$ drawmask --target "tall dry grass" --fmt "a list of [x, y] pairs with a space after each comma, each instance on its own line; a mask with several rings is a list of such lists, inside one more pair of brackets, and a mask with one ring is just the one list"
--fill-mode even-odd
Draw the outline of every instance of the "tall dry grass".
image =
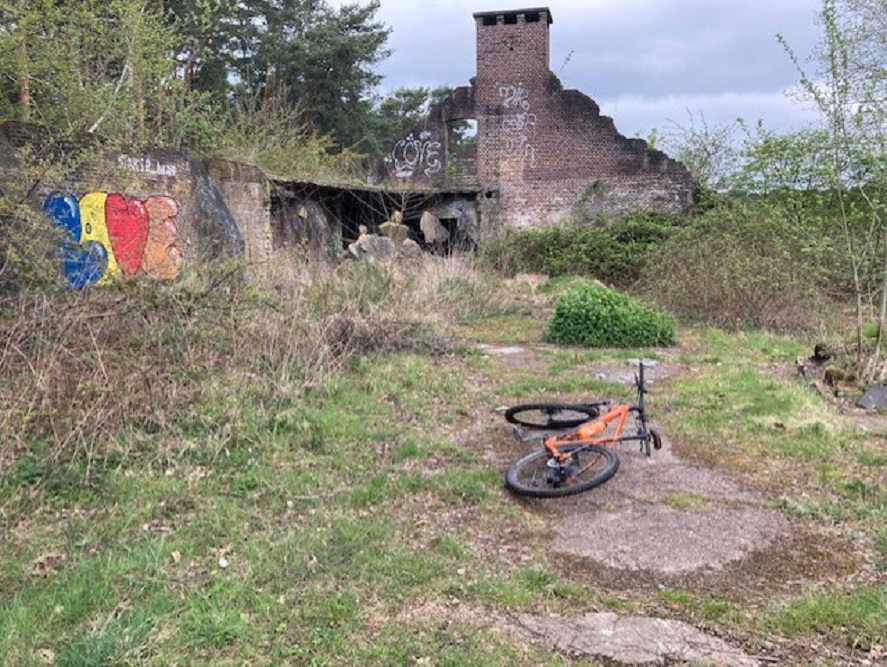
[[140, 444], [158, 434], [174, 441], [197, 406], [224, 402], [234, 411], [285, 400], [292, 402], [336, 376], [357, 356], [405, 350], [434, 354], [446, 350], [452, 322], [514, 308], [514, 296], [505, 286], [481, 274], [470, 257], [430, 258], [393, 265], [307, 261], [297, 256], [280, 256], [261, 278], [243, 279], [244, 267], [215, 265], [192, 268], [187, 276], [174, 283], [127, 281], [80, 291], [23, 287], [3, 296], [0, 319], [0, 471], [8, 469], [17, 457], [27, 456], [46, 461], [97, 461], [112, 453], [136, 454]]

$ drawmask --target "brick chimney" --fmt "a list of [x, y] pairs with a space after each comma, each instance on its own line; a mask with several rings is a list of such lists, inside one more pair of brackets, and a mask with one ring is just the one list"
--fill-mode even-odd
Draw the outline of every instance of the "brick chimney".
[[549, 25], [553, 22], [549, 8], [535, 8], [473, 13], [477, 30], [477, 77], [479, 82], [521, 79], [525, 81], [548, 76], [550, 53], [549, 46]]

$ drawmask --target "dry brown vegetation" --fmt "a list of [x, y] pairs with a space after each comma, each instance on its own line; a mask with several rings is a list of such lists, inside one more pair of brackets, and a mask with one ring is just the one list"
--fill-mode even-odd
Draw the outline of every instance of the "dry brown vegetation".
[[243, 280], [245, 267], [199, 268], [180, 283], [126, 282], [83, 291], [24, 289], [5, 294], [0, 322], [0, 365], [4, 370], [1, 382], [0, 460], [6, 462], [37, 445], [46, 459], [105, 456], [110, 443], [134, 428], [152, 430], [174, 428], [178, 416], [229, 386], [246, 384], [265, 400], [294, 399], [334, 375], [355, 356], [397, 350], [430, 350], [445, 348], [448, 326], [462, 318], [515, 309], [514, 294], [481, 277], [470, 258], [425, 258], [406, 266], [301, 261], [299, 257], [279, 258], [274, 270], [250, 270], [251, 280]]

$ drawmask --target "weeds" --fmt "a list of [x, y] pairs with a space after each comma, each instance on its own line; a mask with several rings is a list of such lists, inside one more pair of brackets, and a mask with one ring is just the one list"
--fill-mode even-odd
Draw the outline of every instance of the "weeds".
[[[3, 457], [0, 479], [0, 660], [5, 664], [149, 664], [192, 663], [542, 665], [572, 664], [572, 659], [513, 636], [501, 620], [519, 612], [579, 614], [605, 610], [642, 615], [653, 609], [741, 638], [772, 634], [780, 641], [863, 647], [883, 641], [883, 586], [822, 580], [771, 600], [770, 591], [699, 592], [690, 580], [649, 588], [618, 585], [611, 591], [587, 585], [580, 568], [564, 567], [541, 548], [546, 515], [503, 500], [489, 407], [504, 399], [531, 395], [624, 397], [626, 384], [598, 378], [589, 368], [649, 355], [650, 350], [539, 349], [532, 365], [484, 363], [475, 348], [451, 345], [451, 332], [480, 332], [491, 340], [540, 341], [542, 326], [520, 297], [545, 311], [556, 293], [520, 293], [479, 273], [469, 261], [431, 259], [408, 273], [376, 266], [311, 263], [271, 270], [265, 282], [244, 283], [236, 270], [189, 276], [177, 284], [128, 284], [81, 292], [20, 293], [5, 303], [0, 425]], [[663, 361], [694, 369], [658, 384], [654, 406], [676, 450], [779, 488], [780, 506], [799, 521], [820, 522], [863, 538], [882, 568], [887, 556], [881, 443], [857, 434], [823, 406], [816, 395], [765, 370], [796, 356], [804, 346], [785, 337], [682, 329], [680, 350], [660, 350]], [[664, 499], [675, 512], [705, 512], [711, 499], [677, 488]]]
[[[179, 284], [128, 282], [93, 290], [48, 292], [25, 290], [7, 300], [0, 326], [4, 343], [0, 350], [0, 361], [7, 371], [1, 384], [0, 459], [6, 468], [17, 458], [25, 457], [4, 483], [32, 484], [39, 479], [57, 478], [64, 465], [84, 473], [83, 482], [115, 452], [134, 456], [141, 440], [161, 431], [187, 437], [201, 433], [225, 434], [226, 448], [238, 437], [236, 430], [244, 396], [252, 396], [265, 409], [281, 414], [279, 406], [294, 405], [307, 392], [324, 386], [354, 359], [371, 354], [411, 350], [443, 351], [447, 346], [445, 334], [449, 322], [484, 311], [496, 312], [510, 303], [495, 286], [491, 289], [467, 261], [429, 259], [417, 276], [392, 268], [359, 263], [299, 265], [288, 272], [279, 271], [264, 284], [243, 284], [238, 267], [196, 272]], [[294, 429], [310, 448], [322, 447], [323, 433], [312, 419], [271, 417], [271, 430]], [[56, 471], [27, 470], [29, 456]], [[453, 293], [453, 285], [478, 285], [466, 296]]]

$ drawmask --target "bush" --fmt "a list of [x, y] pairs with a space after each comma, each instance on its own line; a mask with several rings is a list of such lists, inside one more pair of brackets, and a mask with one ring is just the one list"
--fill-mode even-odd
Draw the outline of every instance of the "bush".
[[[195, 428], [208, 429], [224, 441], [252, 411], [273, 411], [278, 404], [295, 403], [335, 378], [348, 363], [363, 356], [403, 351], [432, 354], [447, 349], [446, 329], [467, 315], [512, 312], [517, 298], [503, 281], [488, 281], [467, 258], [428, 258], [391, 267], [360, 262], [283, 261], [244, 282], [240, 263], [203, 265], [195, 263], [176, 281], [120, 280], [82, 290], [65, 289], [57, 262], [47, 261], [42, 274], [32, 271], [43, 282], [19, 281], [15, 290], [5, 290], [5, 275], [0, 271], [0, 381], [0, 496], [5, 479], [13, 485], [39, 483], [68, 486], [67, 470], [94, 478], [98, 464], [119, 453], [123, 458], [172, 456], [191, 442]], [[159, 432], [168, 446], [158, 450], [146, 445]]]
[[626, 295], [598, 284], [587, 284], [566, 291], [558, 300], [548, 327], [548, 336], [551, 341], [561, 344], [579, 344], [594, 347], [642, 347], [674, 344], [676, 340], [674, 320], [667, 313], [630, 298]]
[[664, 243], [685, 219], [676, 215], [641, 211], [627, 214], [617, 219], [603, 220], [591, 226], [579, 225], [558, 226], [542, 229], [511, 232], [501, 238], [484, 243], [480, 249], [481, 258], [489, 265], [509, 276], [518, 273], [543, 273], [551, 276], [584, 275], [621, 287], [628, 287], [642, 275], [653, 252]]
[[828, 291], [839, 292], [840, 286], [827, 278], [838, 254], [834, 249], [831, 238], [818, 233], [809, 226], [805, 229], [765, 202], [742, 202], [734, 200], [707, 212], [693, 224], [678, 231], [661, 246], [635, 290], [683, 320], [700, 322], [727, 329], [753, 327], [785, 332], [817, 329], [829, 300]]

